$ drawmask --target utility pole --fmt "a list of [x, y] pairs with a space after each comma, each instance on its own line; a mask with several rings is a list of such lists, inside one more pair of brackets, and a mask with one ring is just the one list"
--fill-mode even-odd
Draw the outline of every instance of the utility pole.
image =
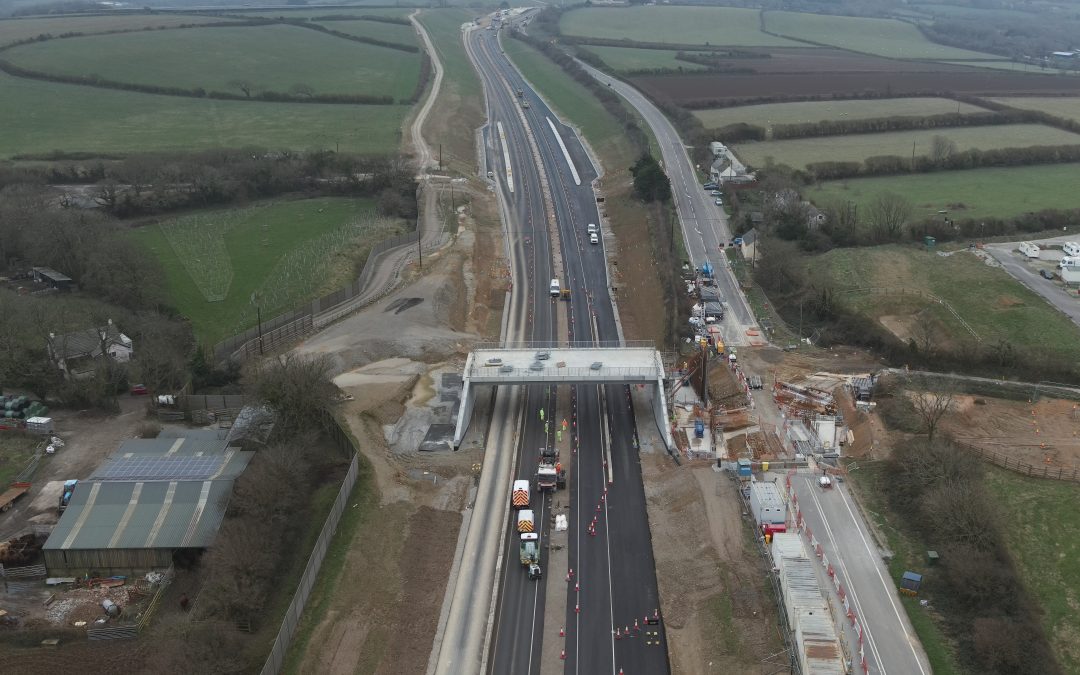
[[439, 170], [441, 171], [443, 167], [443, 154], [442, 145], [440, 142], [439, 147]]

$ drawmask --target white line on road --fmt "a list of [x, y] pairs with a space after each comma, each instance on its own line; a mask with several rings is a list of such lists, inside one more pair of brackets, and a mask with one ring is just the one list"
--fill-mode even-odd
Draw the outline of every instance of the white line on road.
[[504, 160], [505, 172], [509, 192], [514, 193], [514, 181], [512, 167], [510, 161], [509, 150], [503, 126], [501, 122], [496, 123], [502, 148], [502, 152]]
[[875, 571], [885, 591], [895, 615], [904, 632], [906, 640], [922, 675], [927, 675], [914, 645], [917, 640], [913, 638], [899, 612], [893, 591], [894, 586], [891, 582], [887, 582], [881, 572], [881, 567], [866, 539], [860, 519], [856, 517], [851, 508], [849, 500], [845, 492], [841, 488], [840, 493], [844, 504], [852, 519], [856, 524], [856, 529], [865, 548], [874, 563]]
[[[839, 554], [839, 547], [834, 536], [826, 514], [810, 479], [804, 477], [807, 489], [821, 517], [824, 528], [833, 550], [837, 552], [836, 559], [841, 569], [843, 575], [848, 581], [848, 595], [855, 606], [859, 616], [865, 618], [866, 615], [859, 600], [852, 581], [853, 577], [848, 571], [845, 562]], [[887, 671], [878, 651], [871, 630], [862, 618], [861, 623], [866, 640], [882, 675], [886, 675]]]
[[556, 139], [574, 179], [575, 184], [581, 186], [581, 181], [579, 175], [572, 161], [569, 153], [555, 125], [550, 117], [546, 117], [547, 122]]

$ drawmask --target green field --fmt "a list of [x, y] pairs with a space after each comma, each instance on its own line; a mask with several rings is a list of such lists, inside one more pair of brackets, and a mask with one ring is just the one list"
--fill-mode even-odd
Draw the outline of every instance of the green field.
[[759, 10], [723, 7], [638, 6], [632, 7], [576, 9], [563, 14], [560, 21], [560, 31], [566, 35], [674, 44], [737, 46], [804, 46], [798, 43], [764, 34], [759, 30]]
[[220, 147], [241, 147], [251, 145], [275, 149], [302, 150], [339, 147], [343, 151], [370, 153], [396, 153], [400, 140], [400, 127], [410, 108], [404, 105], [374, 106], [226, 101], [152, 95], [16, 78], [0, 73], [0, 157], [29, 153], [46, 153], [54, 150], [108, 154], [162, 151], [186, 151]]
[[892, 99], [819, 101], [766, 104], [693, 111], [707, 128], [716, 128], [740, 122], [763, 126], [786, 124], [809, 123], [827, 120], [853, 119], [865, 119], [896, 116], [922, 116], [961, 112], [976, 112], [984, 110], [975, 106], [944, 98], [898, 98]]
[[238, 79], [249, 81], [255, 91], [287, 91], [295, 84], [307, 84], [317, 93], [388, 95], [401, 99], [412, 95], [419, 74], [420, 56], [333, 37], [308, 29], [283, 25], [257, 27], [184, 29], [65, 39], [22, 46], [5, 53], [5, 57], [17, 65], [43, 72], [85, 76], [97, 75], [115, 81], [241, 93], [231, 82]]
[[843, 301], [873, 317], [894, 316], [911, 317], [918, 309], [928, 308], [934, 320], [946, 327], [948, 335], [942, 335], [942, 340], [968, 344], [974, 341], [961, 325], [933, 301], [909, 296], [866, 294], [841, 294], [840, 289], [863, 288], [887, 288], [896, 292], [918, 290], [930, 293], [946, 301], [980, 336], [984, 344], [993, 344], [1000, 339], [1006, 340], [1019, 350], [1031, 350], [1075, 359], [1080, 357], [1080, 329], [1065, 316], [1002, 270], [990, 267], [972, 254], [964, 252], [945, 257], [910, 246], [893, 245], [852, 249], [836, 249], [814, 259], [814, 266], [833, 280]]
[[890, 192], [904, 196], [914, 205], [916, 217], [936, 215], [940, 210], [947, 210], [951, 218], [1011, 217], [1027, 212], [1050, 208], [1063, 209], [1080, 208], [1080, 194], [1076, 189], [1080, 164], [1053, 164], [1010, 168], [992, 168], [823, 182], [808, 190], [807, 195], [815, 204], [822, 205], [834, 200], [849, 200], [858, 204], [861, 210], [867, 208], [879, 193]]
[[630, 156], [619, 122], [605, 110], [597, 98], [585, 87], [571, 78], [557, 65], [538, 51], [518, 40], [508, 38], [502, 41], [506, 53], [529, 81], [559, 113], [563, 120], [578, 127], [589, 143], [600, 155], [612, 157], [620, 164], [617, 169], [629, 167], [635, 159]]
[[659, 68], [681, 69], [686, 71], [703, 70], [704, 66], [675, 59], [677, 51], [599, 46], [589, 46], [585, 49], [598, 55], [608, 66], [617, 71], [628, 71]]
[[1017, 108], [1043, 111], [1056, 116], [1080, 121], [1080, 98], [1072, 97], [1002, 97], [989, 99]]
[[1066, 75], [1076, 75], [1080, 74], [1076, 71], [1062, 71], [1052, 68], [1042, 68], [1036, 65], [1003, 60], [961, 60], [957, 61], [945, 61], [946, 63], [998, 70], [1004, 70], [1024, 72], [1035, 74]]
[[997, 468], [989, 468], [987, 473], [988, 485], [1001, 504], [1006, 515], [1005, 531], [1010, 551], [1024, 581], [1043, 612], [1042, 624], [1056, 655], [1067, 673], [1080, 673], [1080, 614], [1075, 610], [1080, 604], [1080, 511], [1074, 507], [1080, 497], [1080, 486], [1071, 483], [1025, 478]]
[[815, 162], [834, 161], [861, 161], [872, 156], [895, 155], [905, 157], [927, 154], [934, 136], [943, 136], [953, 141], [960, 151], [975, 148], [986, 150], [998, 148], [1025, 147], [1040, 145], [1067, 145], [1080, 144], [1080, 135], [1047, 126], [1034, 124], [1016, 124], [927, 130], [848, 135], [840, 137], [820, 137], [739, 144], [733, 148], [740, 160], [749, 165], [760, 167], [765, 166], [770, 156], [775, 162], [799, 168]]
[[332, 7], [295, 9], [287, 7], [261, 10], [246, 10], [227, 13], [232, 14], [255, 17], [296, 19], [303, 18], [307, 19], [330, 16], [381, 16], [395, 18], [406, 18], [414, 10], [408, 7], [394, 8], [383, 7], [356, 7], [352, 8]]
[[370, 38], [408, 45], [418, 45], [418, 39], [415, 29], [410, 25], [403, 25], [372, 21], [360, 20], [351, 20], [347, 21], [326, 21], [317, 23], [329, 29], [361, 37]]
[[765, 13], [765, 28], [771, 32], [792, 38], [854, 51], [893, 58], [916, 59], [949, 59], [996, 58], [992, 55], [937, 44], [929, 41], [915, 26], [898, 20], [769, 11]]
[[165, 273], [168, 295], [174, 306], [191, 321], [196, 337], [209, 345], [256, 323], [256, 308], [250, 302], [253, 293], [257, 293], [264, 319], [291, 309], [322, 292], [333, 290], [351, 279], [358, 260], [362, 261], [371, 245], [401, 230], [395, 224], [375, 217], [372, 199], [323, 198], [306, 200], [265, 202], [243, 209], [203, 212], [132, 230], [129, 235], [156, 257]]
[[49, 18], [5, 19], [0, 21], [0, 45], [45, 34], [56, 35], [73, 32], [84, 33], [100, 33], [108, 31], [142, 29], [222, 22], [226, 22], [230, 19], [221, 17], [186, 15], [136, 15], [124, 14], [113, 16], [68, 16]]

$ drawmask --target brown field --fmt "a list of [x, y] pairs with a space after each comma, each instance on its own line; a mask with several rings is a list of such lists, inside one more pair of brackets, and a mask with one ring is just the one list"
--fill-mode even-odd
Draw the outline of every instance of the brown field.
[[929, 72], [907, 71], [895, 72], [822, 72], [812, 76], [798, 73], [774, 74], [718, 74], [632, 77], [632, 82], [651, 96], [672, 100], [680, 105], [692, 107], [698, 102], [789, 97], [832, 96], [851, 97], [863, 94], [893, 95], [936, 92], [973, 95], [987, 95], [1080, 93], [1080, 78], [1068, 78], [966, 68], [949, 71], [950, 65]]
[[731, 58], [719, 60], [721, 65], [728, 68], [749, 69], [762, 74], [785, 73], [812, 73], [817, 74], [839, 72], [972, 72], [972, 68], [961, 65], [897, 60], [827, 48], [773, 48], [769, 49], [747, 49], [743, 51], [770, 55], [772, 58]]

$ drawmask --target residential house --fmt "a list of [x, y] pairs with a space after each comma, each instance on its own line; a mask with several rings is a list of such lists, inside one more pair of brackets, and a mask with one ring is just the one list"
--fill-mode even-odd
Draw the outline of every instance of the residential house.
[[129, 361], [133, 354], [133, 344], [130, 338], [122, 333], [110, 319], [105, 327], [93, 328], [62, 335], [50, 333], [47, 340], [47, 347], [51, 359], [67, 378], [77, 379], [89, 376], [93, 373], [98, 362], [105, 357], [121, 363]]
[[752, 261], [757, 259], [758, 255], [756, 250], [758, 234], [755, 228], [753, 228], [741, 235], [741, 242], [740, 247], [742, 255], [745, 260]]

